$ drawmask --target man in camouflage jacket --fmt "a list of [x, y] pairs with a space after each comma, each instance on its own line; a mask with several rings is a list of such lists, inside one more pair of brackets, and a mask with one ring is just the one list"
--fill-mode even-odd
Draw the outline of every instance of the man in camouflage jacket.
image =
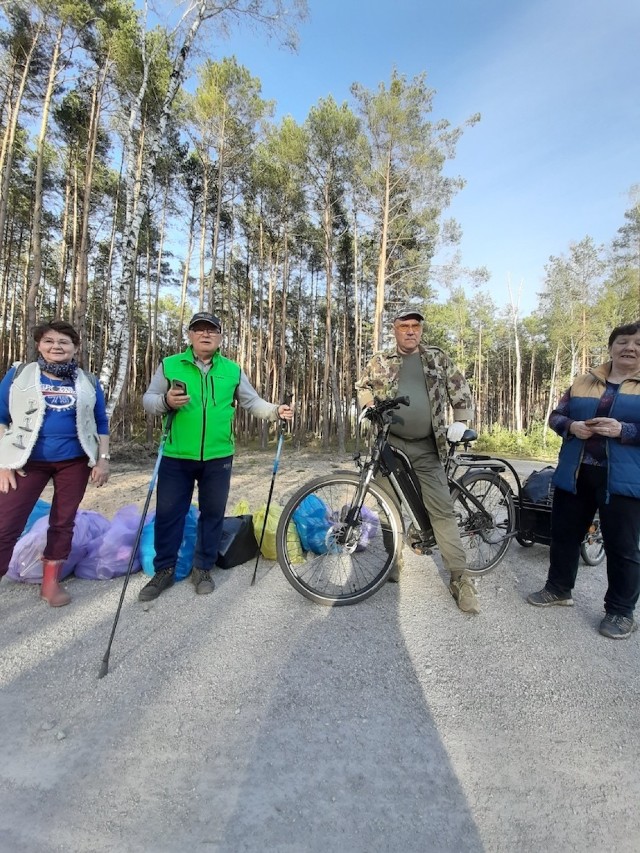
[[[364, 408], [372, 404], [374, 397], [385, 399], [407, 394], [411, 404], [395, 413], [388, 440], [408, 456], [420, 481], [423, 501], [431, 519], [435, 539], [441, 553], [444, 565], [451, 575], [450, 590], [460, 609], [470, 613], [480, 612], [473, 581], [466, 571], [466, 556], [460, 538], [443, 464], [447, 453], [448, 407], [453, 407], [455, 422], [449, 429], [455, 431], [454, 440], [461, 437], [465, 423], [473, 418], [474, 407], [470, 389], [463, 375], [439, 347], [421, 345], [424, 318], [418, 310], [406, 309], [395, 316], [393, 328], [397, 347], [374, 354], [356, 385], [359, 405]], [[399, 562], [391, 572], [389, 580], [398, 581], [401, 567]]]

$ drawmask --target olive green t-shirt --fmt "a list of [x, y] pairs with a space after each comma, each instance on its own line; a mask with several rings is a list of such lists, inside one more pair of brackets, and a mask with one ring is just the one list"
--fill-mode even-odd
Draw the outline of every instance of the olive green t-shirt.
[[407, 395], [410, 399], [410, 406], [402, 406], [395, 412], [390, 431], [392, 434], [407, 440], [416, 440], [432, 436], [431, 408], [419, 351], [409, 355], [403, 356], [399, 375], [398, 388], [398, 396]]

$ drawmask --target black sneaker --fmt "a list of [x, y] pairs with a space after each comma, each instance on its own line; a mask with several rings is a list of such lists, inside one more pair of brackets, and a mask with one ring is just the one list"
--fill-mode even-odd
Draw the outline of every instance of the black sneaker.
[[157, 571], [151, 580], [139, 591], [138, 598], [139, 601], [150, 601], [155, 599], [165, 590], [174, 584], [174, 568], [165, 568]]
[[612, 614], [606, 613], [600, 624], [599, 629], [600, 634], [606, 637], [614, 639], [623, 639], [629, 637], [631, 633], [637, 630], [638, 625], [632, 617], [626, 617], [619, 614]]
[[200, 569], [193, 567], [191, 574], [191, 582], [195, 585], [197, 594], [208, 594], [214, 592], [215, 585], [209, 570]]
[[538, 592], [530, 594], [526, 599], [528, 603], [538, 607], [546, 607], [555, 605], [564, 606], [573, 606], [574, 602], [571, 596], [561, 596], [550, 591], [545, 588]]

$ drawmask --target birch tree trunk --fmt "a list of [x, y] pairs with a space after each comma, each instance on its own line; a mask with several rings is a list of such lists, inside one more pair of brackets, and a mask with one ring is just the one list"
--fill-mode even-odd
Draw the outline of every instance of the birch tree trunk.
[[547, 443], [547, 437], [549, 428], [548, 423], [551, 412], [554, 407], [554, 402], [556, 395], [556, 389], [560, 360], [560, 344], [558, 344], [556, 348], [550, 383], [549, 394], [543, 429], [543, 446], [546, 447]]
[[89, 225], [95, 166], [95, 159], [102, 99], [109, 66], [108, 60], [97, 75], [92, 94], [85, 168], [82, 195], [82, 212], [78, 256], [78, 273], [76, 281], [76, 295], [73, 324], [81, 336], [80, 358], [84, 360], [86, 353], [86, 329], [87, 317], [90, 239], [89, 241]]
[[[147, 192], [150, 185], [174, 100], [177, 94], [183, 77], [185, 63], [190, 53], [197, 34], [208, 13], [209, 0], [200, 0], [190, 27], [174, 60], [166, 93], [164, 97], [157, 129], [153, 136], [140, 183], [140, 191], [136, 192], [135, 171], [131, 169], [130, 158], [125, 182], [127, 197], [127, 212], [124, 237], [121, 275], [115, 301], [112, 334], [103, 364], [100, 379], [103, 387], [113, 387], [107, 403], [107, 414], [111, 416], [120, 398], [126, 379], [129, 365], [130, 339], [129, 312], [133, 291], [138, 238], [145, 208]], [[130, 113], [128, 140], [133, 142], [134, 128], [138, 124], [143, 97], [146, 93], [149, 70], [149, 59], [145, 55], [143, 83]], [[116, 365], [118, 369], [113, 382]]]

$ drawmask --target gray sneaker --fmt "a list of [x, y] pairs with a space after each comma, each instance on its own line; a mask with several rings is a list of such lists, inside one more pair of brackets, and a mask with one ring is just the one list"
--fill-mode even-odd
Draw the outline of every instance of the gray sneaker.
[[559, 595], [550, 591], [546, 587], [538, 592], [533, 593], [527, 596], [527, 602], [534, 606], [541, 607], [546, 607], [555, 605], [562, 606], [573, 606], [574, 602], [570, 595], [566, 596]]
[[149, 582], [139, 591], [138, 598], [139, 601], [149, 601], [154, 600], [165, 590], [174, 584], [174, 568], [165, 568], [157, 571]]
[[633, 632], [637, 630], [638, 625], [632, 617], [626, 617], [619, 614], [612, 614], [606, 613], [599, 626], [599, 633], [606, 637], [614, 639], [621, 639], [628, 638]]
[[215, 585], [209, 570], [200, 569], [193, 567], [191, 574], [191, 582], [195, 585], [197, 594], [208, 594], [214, 592]]

